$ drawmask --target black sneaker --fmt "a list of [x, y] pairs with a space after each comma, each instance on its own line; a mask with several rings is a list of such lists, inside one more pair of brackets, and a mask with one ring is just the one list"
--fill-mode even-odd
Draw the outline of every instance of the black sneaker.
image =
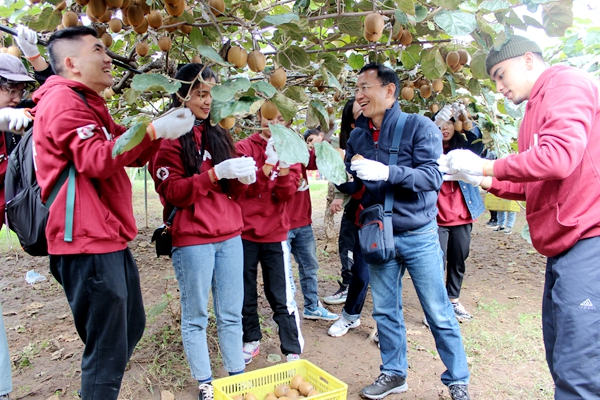
[[372, 385], [367, 386], [362, 389], [359, 397], [371, 399], [381, 399], [392, 393], [400, 393], [408, 391], [408, 386], [405, 379], [397, 375], [392, 375], [384, 373], [381, 373]]
[[204, 383], [199, 385], [199, 393], [198, 400], [213, 400], [214, 395], [213, 394], [213, 387], [211, 383]]
[[348, 286], [350, 285], [344, 285], [342, 282], [338, 281], [339, 286], [340, 286], [338, 290], [332, 295], [323, 298], [323, 301], [327, 304], [331, 305], [342, 304], [346, 302], [346, 300], [348, 292]]
[[452, 400], [470, 400], [470, 398], [468, 390], [468, 385], [462, 384], [455, 384], [449, 386], [449, 390], [451, 397]]

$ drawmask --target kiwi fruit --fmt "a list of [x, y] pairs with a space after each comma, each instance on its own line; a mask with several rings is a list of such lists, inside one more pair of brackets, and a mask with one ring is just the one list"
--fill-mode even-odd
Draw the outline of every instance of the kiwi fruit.
[[450, 67], [452, 68], [458, 65], [459, 65], [460, 57], [457, 51], [449, 51], [446, 57], [446, 64]]
[[248, 54], [244, 48], [237, 46], [232, 46], [229, 50], [227, 54], [227, 62], [234, 64], [238, 68], [244, 68], [247, 64], [248, 58]]
[[309, 392], [306, 396], [306, 397], [310, 397], [315, 396], [321, 393], [315, 389], [313, 389], [313, 390]]
[[292, 377], [290, 387], [293, 389], [298, 389], [300, 383], [304, 382], [304, 379], [302, 375], [297, 374]]
[[461, 49], [457, 51], [457, 52], [459, 56], [459, 63], [462, 65], [468, 64], [467, 63], [469, 59], [469, 54], [466, 50], [462, 49]]
[[264, 55], [259, 51], [258, 50], [254, 50], [248, 54], [248, 60], [247, 58], [248, 65], [251, 70], [255, 72], [259, 72], [263, 70], [265, 67], [266, 63], [266, 59]]
[[432, 83], [432, 87], [435, 92], [440, 92], [443, 90], [444, 84], [442, 79], [440, 78], [436, 78], [438, 79], [434, 79]]
[[455, 131], [461, 132], [463, 129], [463, 125], [462, 121], [458, 120], [454, 122], [454, 127]]
[[287, 76], [285, 70], [281, 67], [276, 70], [273, 73], [270, 78], [270, 82], [273, 86], [277, 88], [281, 88], [286, 85], [285, 84], [287, 79]]
[[170, 50], [172, 45], [172, 41], [170, 37], [166, 36], [163, 36], [158, 39], [158, 44], [159, 48], [163, 51], [168, 51]]
[[209, 3], [209, 8], [212, 14], [216, 17], [221, 16], [225, 9], [225, 5], [223, 0], [209, 0], [208, 5]]
[[145, 57], [148, 54], [149, 50], [149, 46], [147, 42], [138, 42], [135, 48], [136, 53], [141, 57]]
[[463, 129], [466, 131], [471, 131], [473, 128], [473, 122], [471, 120], [467, 120], [463, 122]]
[[108, 25], [112, 32], [117, 33], [121, 31], [122, 29], [122, 23], [120, 19], [116, 18], [112, 18], [109, 22]]
[[365, 158], [362, 155], [357, 153], [357, 154], [354, 155], [351, 159], [351, 161], [357, 161], [362, 160]]
[[249, 392], [245, 395], [244, 399], [247, 400], [258, 400], [256, 396], [253, 394]]
[[[270, 101], [266, 101], [260, 108], [261, 116], [269, 120], [276, 118], [279, 113], [279, 111], [276, 105]], [[275, 392], [276, 394], [277, 396], [277, 392]]]
[[370, 42], [376, 42], [379, 40], [382, 35], [382, 33], [378, 34], [379, 33], [369, 33], [365, 31], [364, 34], [365, 39]]
[[244, 396], [240, 394], [238, 394], [231, 397], [233, 398], [231, 399], [236, 400], [244, 400]]
[[64, 1], [62, 1], [55, 6], [55, 10], [60, 11], [62, 11], [66, 9], [66, 2]]
[[202, 58], [197, 55], [196, 55], [192, 57], [191, 62], [192, 63], [202, 63]]
[[179, 26], [180, 31], [185, 34], [188, 35], [190, 34], [192, 30], [192, 26], [187, 24], [184, 24]]
[[301, 382], [299, 386], [299, 391], [302, 395], [306, 396], [310, 391], [314, 389], [313, 385], [311, 383], [307, 382]]
[[101, 37], [101, 41], [103, 42], [106, 47], [110, 47], [112, 45], [113, 41], [112, 36], [107, 32], [105, 32]]
[[161, 14], [157, 10], [153, 10], [147, 15], [148, 25], [153, 28], [156, 29], [160, 28], [163, 24], [163, 18]]
[[165, 4], [165, 8], [168, 14], [174, 17], [178, 17], [182, 15], [185, 10], [185, 2], [182, 0], [174, 6], [170, 6], [169, 4]]
[[421, 85], [419, 89], [421, 97], [425, 99], [430, 97], [431, 96], [432, 90], [431, 86], [427, 84]]
[[20, 48], [14, 45], [12, 45], [8, 47], [6, 53], [14, 56], [18, 58], [21, 58], [21, 53]]
[[290, 389], [290, 390], [287, 395], [287, 397], [293, 400], [297, 399], [299, 398], [301, 394], [300, 393], [297, 389]]
[[[231, 117], [229, 118], [225, 118], [220, 121], [219, 121], [218, 125], [227, 130], [231, 129], [235, 124], [235, 117]], [[249, 400], [248, 395], [247, 393], [245, 400]]]
[[105, 89], [102, 94], [105, 100], [108, 100], [113, 97], [115, 93], [111, 86]]
[[72, 11], [68, 11], [62, 14], [62, 25], [65, 27], [72, 27], [77, 26], [78, 19], [78, 15], [74, 12]]
[[98, 18], [98, 22], [105, 23], [109, 22], [111, 20], [112, 16], [112, 12], [111, 10], [107, 8], [106, 12], [100, 17]]
[[123, 10], [124, 10], [130, 6], [131, 2], [131, 0], [123, 0], [122, 3], [123, 4], [119, 7]]
[[83, 6], [87, 5], [89, 2], [89, 0], [75, 0], [76, 3]]
[[401, 36], [400, 41], [403, 46], [407, 46], [411, 44], [413, 40], [413, 37], [411, 33], [408, 29], [404, 29]]
[[414, 88], [410, 87], [407, 86], [402, 89], [401, 95], [403, 99], [409, 101], [413, 99], [414, 97]]
[[87, 6], [87, 12], [96, 19], [98, 19], [102, 17], [105, 13], [107, 9], [106, 3], [102, 0], [90, 0]]
[[139, 34], [143, 34], [147, 32], [148, 28], [148, 22], [145, 16], [142, 19], [142, 23], [139, 25], [133, 27], [133, 30], [137, 33]]
[[450, 68], [454, 72], [459, 72], [463, 69], [463, 65], [461, 65], [460, 63], [455, 66]]
[[[274, 394], [279, 398], [286, 396], [290, 390], [290, 388], [289, 386], [285, 384], [281, 384], [276, 387], [274, 391]], [[272, 118], [267, 118], [270, 119]]]
[[135, 27], [135, 26], [139, 26], [143, 22], [144, 18], [144, 14], [142, 8], [136, 5], [132, 5], [128, 7], [127, 12], [127, 19], [129, 23], [130, 24]]
[[372, 34], [382, 34], [384, 27], [385, 23], [382, 15], [376, 12], [366, 15], [364, 22], [364, 32]]
[[432, 114], [434, 114], [438, 112], [440, 108], [438, 104], [436, 103], [432, 103], [429, 108]]
[[106, 4], [108, 8], [121, 8], [123, 4], [123, 0], [105, 0]]

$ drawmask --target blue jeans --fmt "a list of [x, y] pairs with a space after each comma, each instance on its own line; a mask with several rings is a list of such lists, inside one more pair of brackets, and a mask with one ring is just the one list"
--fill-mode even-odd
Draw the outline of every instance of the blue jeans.
[[434, 220], [424, 226], [415, 230], [402, 232], [394, 235], [397, 256], [394, 260], [385, 264], [369, 264], [371, 288], [374, 306], [373, 316], [377, 324], [380, 342], [380, 350], [382, 361], [381, 372], [394, 374], [406, 378], [408, 370], [406, 332], [402, 307], [402, 276], [408, 271], [435, 340], [437, 350], [447, 369], [440, 378], [445, 385], [456, 384], [468, 384], [470, 376], [460, 330], [445, 288], [442, 252], [439, 243], [437, 222]]
[[180, 290], [180, 298], [182, 310], [181, 325], [183, 344], [193, 377], [199, 381], [206, 381], [212, 377], [211, 366], [207, 342], [206, 330], [209, 318], [208, 309], [209, 294], [212, 289], [214, 312], [216, 317], [218, 338], [224, 367], [229, 373], [237, 373], [243, 371], [245, 367], [243, 356], [242, 327], [242, 312], [244, 291], [243, 276], [243, 250], [241, 237], [237, 236], [226, 241], [202, 245], [174, 247], [172, 256], [173, 264]]
[[2, 307], [0, 303], [0, 396], [10, 393], [12, 390], [12, 385], [11, 366], [10, 355], [6, 336], [5, 329], [2, 317]]
[[516, 212], [498, 212], [498, 226], [503, 226], [508, 229], [512, 229], [514, 225], [516, 218]]
[[318, 295], [318, 287], [317, 272], [319, 269], [318, 261], [316, 255], [316, 245], [312, 225], [305, 226], [293, 229], [288, 232], [288, 245], [295, 260], [298, 264], [300, 283], [304, 299], [304, 307], [310, 310], [314, 310], [318, 305], [319, 300]]

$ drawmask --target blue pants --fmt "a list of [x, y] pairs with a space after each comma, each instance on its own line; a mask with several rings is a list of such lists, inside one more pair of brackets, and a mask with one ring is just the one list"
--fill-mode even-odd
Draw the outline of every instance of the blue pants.
[[10, 393], [12, 391], [12, 387], [11, 364], [10, 357], [5, 329], [2, 317], [2, 307], [0, 303], [0, 396]]
[[288, 232], [288, 245], [298, 265], [300, 282], [301, 287], [304, 299], [304, 305], [305, 309], [312, 310], [317, 309], [319, 300], [318, 293], [318, 284], [317, 273], [319, 269], [318, 261], [316, 255], [316, 244], [311, 224], [305, 226], [293, 229]]
[[512, 229], [514, 225], [516, 218], [516, 212], [498, 212], [498, 226], [502, 226], [508, 229]]
[[570, 249], [557, 256], [548, 258], [542, 309], [543, 334], [547, 361], [555, 386], [555, 399], [600, 399], [600, 236], [579, 241]]

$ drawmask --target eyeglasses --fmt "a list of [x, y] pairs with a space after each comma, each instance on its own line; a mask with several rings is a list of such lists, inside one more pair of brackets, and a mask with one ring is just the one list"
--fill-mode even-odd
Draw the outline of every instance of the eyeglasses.
[[0, 84], [0, 89], [8, 94], [9, 98], [13, 98], [18, 96], [21, 99], [26, 97], [30, 93], [29, 92], [26, 87], [22, 86], [20, 85], [22, 84], [18, 84], [2, 83], [4, 84]]
[[369, 85], [357, 86], [354, 91], [356, 95], [359, 92], [364, 94], [365, 92], [366, 94], [369, 89], [369, 88], [379, 86], [385, 86], [385, 84], [381, 84], [377, 85]]

